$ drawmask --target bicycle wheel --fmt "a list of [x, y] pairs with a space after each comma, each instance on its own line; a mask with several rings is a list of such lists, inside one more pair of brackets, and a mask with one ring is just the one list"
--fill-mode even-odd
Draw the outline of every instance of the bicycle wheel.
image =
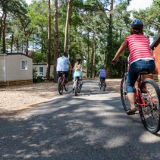
[[105, 80], [103, 80], [103, 91], [105, 91], [106, 87]]
[[143, 99], [144, 99], [146, 105], [138, 107], [140, 108], [140, 116], [143, 124], [146, 129], [152, 133], [155, 133], [159, 131], [160, 127], [160, 91], [158, 86], [154, 80], [148, 78], [143, 81], [140, 87], [141, 94]]
[[81, 85], [79, 81], [77, 82], [78, 92], [79, 94], [81, 91]]
[[122, 78], [120, 87], [121, 99], [122, 104], [125, 111], [128, 111], [130, 108], [129, 101], [127, 97], [126, 86], [126, 82], [127, 74], [126, 72], [123, 78]]
[[102, 79], [100, 79], [100, 91], [102, 89], [103, 85]]
[[68, 89], [68, 84], [69, 83], [65, 84], [64, 88], [67, 93]]
[[78, 80], [76, 80], [74, 87], [74, 95], [77, 96], [78, 94]]
[[60, 76], [58, 79], [58, 91], [61, 96], [63, 93], [63, 91], [62, 80]]

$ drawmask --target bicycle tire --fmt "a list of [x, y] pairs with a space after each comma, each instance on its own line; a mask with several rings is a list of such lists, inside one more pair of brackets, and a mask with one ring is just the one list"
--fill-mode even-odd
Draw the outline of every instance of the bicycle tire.
[[100, 79], [100, 91], [102, 88], [102, 81]]
[[81, 85], [79, 81], [77, 82], [78, 84], [77, 83], [78, 89], [78, 93], [82, 92], [81, 91]]
[[100, 79], [100, 90], [103, 90], [103, 85], [104, 87], [103, 83], [103, 79]]
[[101, 88], [101, 83], [100, 86], [100, 91], [102, 87]]
[[130, 108], [129, 101], [127, 97], [126, 87], [126, 83], [127, 73], [125, 73], [124, 76], [121, 81], [120, 88], [121, 100], [123, 108], [125, 112], [129, 110]]
[[103, 82], [103, 91], [105, 91], [106, 87], [105, 83], [105, 79]]
[[77, 96], [78, 94], [78, 81], [76, 80], [74, 88], [74, 95]]
[[61, 96], [63, 93], [63, 87], [61, 83], [62, 83], [62, 80], [60, 76], [58, 79], [58, 91]]
[[160, 129], [160, 91], [159, 87], [155, 81], [151, 79], [147, 78], [142, 83], [140, 87], [141, 94], [143, 98], [145, 101], [146, 105], [144, 106], [139, 106], [139, 111], [141, 120], [145, 128], [152, 133], [157, 133]]
[[82, 84], [80, 84], [79, 87], [79, 94], [81, 92], [82, 88]]

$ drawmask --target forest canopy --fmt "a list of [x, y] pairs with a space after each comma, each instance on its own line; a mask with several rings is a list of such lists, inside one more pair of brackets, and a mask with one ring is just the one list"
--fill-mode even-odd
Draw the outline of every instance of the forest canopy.
[[[141, 19], [144, 24], [144, 34], [154, 40], [160, 32], [160, 0], [153, 0], [152, 6], [144, 10], [136, 11], [128, 11], [127, 8], [131, 1], [132, 0], [58, 0], [50, 0], [50, 9], [49, 6], [49, 0], [32, 0], [32, 4], [28, 5], [25, 0], [0, 0], [0, 53], [12, 52], [13, 53], [22, 52], [32, 57], [34, 63], [47, 62], [45, 63], [55, 64], [55, 52], [56, 48], [54, 43], [55, 39], [55, 1], [58, 3], [57, 9], [58, 45], [58, 56], [62, 55], [64, 51], [64, 46], [65, 38], [67, 38], [67, 50], [70, 60], [73, 66], [77, 56], [83, 58], [83, 64], [88, 77], [95, 77], [96, 74], [101, 64], [104, 64], [108, 72], [110, 77], [120, 77], [123, 73], [127, 64], [128, 50], [121, 56], [117, 66], [112, 65], [111, 61], [113, 57], [126, 35], [128, 35], [131, 21], [135, 18]], [[68, 34], [66, 37], [66, 21], [68, 9], [68, 5], [70, 5], [68, 30]], [[48, 37], [49, 32], [50, 34], [50, 44]], [[49, 12], [50, 14], [50, 24], [49, 21]], [[47, 56], [49, 52], [51, 56]]]

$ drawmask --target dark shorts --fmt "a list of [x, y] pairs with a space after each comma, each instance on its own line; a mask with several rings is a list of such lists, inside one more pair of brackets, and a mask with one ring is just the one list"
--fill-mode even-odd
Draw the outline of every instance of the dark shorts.
[[152, 73], [155, 69], [155, 65], [154, 60], [139, 60], [131, 64], [128, 72], [126, 85], [127, 93], [132, 93], [134, 92], [134, 88], [133, 88], [136, 81], [138, 77], [140, 72], [145, 71], [149, 72], [147, 73]]
[[57, 71], [58, 79], [62, 74], [63, 72], [65, 75], [65, 80], [68, 81], [68, 73], [69, 75], [68, 71]]
[[104, 79], [105, 81], [106, 77], [99, 77], [100, 79]]

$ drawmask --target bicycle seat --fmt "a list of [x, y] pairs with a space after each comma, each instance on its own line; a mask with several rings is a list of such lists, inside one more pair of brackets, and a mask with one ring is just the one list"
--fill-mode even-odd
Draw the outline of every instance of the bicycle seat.
[[145, 75], [151, 73], [148, 71], [142, 71], [138, 74], [143, 75]]

